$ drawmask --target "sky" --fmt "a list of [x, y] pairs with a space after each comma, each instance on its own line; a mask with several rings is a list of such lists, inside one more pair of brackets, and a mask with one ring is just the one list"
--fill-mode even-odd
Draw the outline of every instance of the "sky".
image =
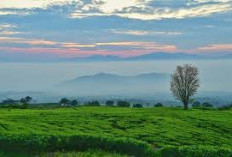
[[63, 58], [82, 57], [94, 55], [113, 55], [121, 57], [129, 57], [151, 53], [163, 52], [172, 53], [193, 53], [207, 55], [219, 55], [232, 53], [232, 0], [0, 0], [0, 57], [11, 57], [16, 59], [21, 57], [25, 57], [29, 58], [34, 56], [50, 58], [59, 57]]

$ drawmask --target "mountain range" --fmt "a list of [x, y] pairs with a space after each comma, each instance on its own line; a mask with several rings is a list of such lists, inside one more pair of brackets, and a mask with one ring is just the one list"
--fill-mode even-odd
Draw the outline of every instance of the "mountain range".
[[94, 55], [89, 57], [85, 57], [71, 58], [66, 60], [69, 61], [74, 61], [72, 62], [79, 61], [135, 61], [154, 60], [209, 60], [228, 59], [232, 59], [232, 54], [226, 54], [218, 56], [219, 55], [205, 55], [195, 54], [179, 53], [175, 53], [157, 52], [155, 53], [151, 53], [137, 56], [124, 58], [119, 57], [111, 55], [104, 55], [106, 56], [100, 55]]
[[60, 88], [61, 90], [68, 91], [75, 91], [80, 94], [97, 95], [107, 95], [112, 94], [110, 95], [119, 94], [139, 94], [143, 93], [143, 94], [153, 92], [158, 90], [160, 91], [164, 90], [168, 88], [169, 78], [169, 74], [161, 73], [152, 73], [144, 74], [133, 76], [126, 76], [114, 74], [102, 73], [98, 73], [98, 74], [86, 76], [79, 77], [72, 80], [70, 80], [63, 82], [56, 87]]
[[214, 55], [203, 55], [197, 54], [177, 53], [155, 52], [157, 53], [151, 53], [132, 57], [122, 58], [117, 56], [109, 55], [95, 55], [87, 57], [79, 57], [65, 58], [54, 56], [46, 56], [46, 54], [33, 54], [35, 55], [23, 53], [25, 54], [17, 54], [16, 57], [13, 55], [9, 55], [1, 54], [0, 52], [0, 62], [76, 62], [97, 61], [97, 62], [104, 61], [132, 61], [161, 60], [209, 60], [228, 59], [232, 59], [232, 54]]

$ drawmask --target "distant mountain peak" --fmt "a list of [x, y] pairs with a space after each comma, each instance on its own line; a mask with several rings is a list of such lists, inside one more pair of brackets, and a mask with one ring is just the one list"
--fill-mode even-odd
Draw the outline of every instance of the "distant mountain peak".
[[[162, 60], [199, 60], [197, 59], [205, 60], [225, 60], [232, 59], [232, 53], [224, 53], [216, 52], [212, 54], [208, 55], [199, 54], [193, 54], [181, 52], [174, 53], [162, 52], [152, 52], [154, 53], [142, 54], [144, 55], [135, 56], [124, 58], [118, 56], [112, 55], [94, 55], [86, 57], [63, 58], [61, 57], [47, 56], [44, 54], [33, 54], [27, 55], [29, 54], [22, 54], [16, 57], [13, 56], [15, 55], [5, 55], [3, 53], [0, 57], [0, 62], [100, 62], [121, 61], [131, 61]], [[220, 54], [222, 55], [217, 55]]]
[[69, 60], [71, 61], [129, 61], [146, 60], [186, 60], [203, 59], [208, 59], [211, 57], [207, 57], [202, 55], [195, 54], [191, 54], [180, 52], [176, 53], [160, 52], [153, 52], [155, 53], [150, 53], [137, 56], [129, 57], [125, 58], [117, 57], [119, 56], [109, 55], [94, 55], [89, 57], [79, 58], [73, 58]]
[[116, 76], [116, 74], [107, 73], [101, 72], [102, 73], [98, 73], [91, 76]]
[[169, 74], [159, 73], [149, 73], [136, 75], [132, 76], [128, 76], [117, 74], [106, 73], [102, 72], [104, 73], [99, 73], [91, 75], [84, 76], [78, 77], [72, 80], [66, 81], [58, 85], [62, 90], [63, 91], [69, 91], [75, 89], [76, 91], [76, 88], [79, 92], [86, 93], [92, 93], [117, 95], [117, 94], [138, 93], [146, 93], [155, 89], [159, 89], [159, 91], [160, 91], [166, 88], [163, 87], [168, 84], [169, 80]]

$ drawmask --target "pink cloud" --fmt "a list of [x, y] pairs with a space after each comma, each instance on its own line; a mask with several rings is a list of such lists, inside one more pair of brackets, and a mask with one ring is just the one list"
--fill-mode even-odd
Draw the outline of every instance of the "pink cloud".
[[177, 51], [177, 47], [175, 45], [167, 44], [162, 44], [154, 42], [141, 42], [129, 41], [127, 42], [112, 42], [100, 43], [96, 43], [97, 46], [109, 46], [126, 47], [131, 47], [132, 49], [134, 48], [144, 50], [151, 50], [155, 52], [156, 51], [160, 51], [173, 52]]
[[205, 52], [206, 51], [210, 52], [211, 51], [232, 51], [232, 44], [213, 44], [215, 45], [210, 45], [202, 47], [197, 48], [197, 50], [204, 51]]
[[[1, 50], [9, 52], [16, 52], [39, 53], [55, 53], [59, 55], [68, 56], [73, 55], [71, 56], [76, 56], [99, 55], [114, 55], [118, 56], [125, 57], [140, 55], [153, 52], [177, 52], [178, 50], [176, 46], [175, 45], [167, 44], [162, 44], [154, 42], [142, 42], [134, 41], [112, 42], [97, 43], [89, 44], [84, 44], [69, 42], [61, 42], [48, 40], [38, 39], [28, 39], [12, 37], [0, 37], [0, 41], [1, 43], [24, 44], [28, 45], [28, 47], [17, 47], [11, 46], [13, 47], [0, 47], [0, 51]], [[45, 47], [42, 46], [47, 46]]]
[[[2, 51], [9, 52], [28, 53], [34, 54], [39, 53], [43, 53], [54, 54], [59, 55], [65, 57], [82, 57], [94, 55], [112, 55], [124, 57], [136, 56], [146, 54], [151, 53], [151, 50], [124, 50], [120, 51], [102, 50], [83, 50], [76, 48], [52, 48], [34, 47], [29, 48], [11, 47], [0, 47], [1, 52]], [[155, 52], [154, 50], [153, 52]]]
[[16, 43], [21, 44], [36, 45], [54, 45], [58, 44], [57, 42], [53, 41], [46, 40], [40, 39], [26, 39], [22, 38], [10, 37], [0, 37], [0, 42], [3, 43]]

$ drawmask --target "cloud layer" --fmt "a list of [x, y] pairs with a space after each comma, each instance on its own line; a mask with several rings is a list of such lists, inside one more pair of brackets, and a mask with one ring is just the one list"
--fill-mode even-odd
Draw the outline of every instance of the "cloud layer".
[[211, 0], [188, 1], [185, 6], [177, 7], [172, 8], [163, 6], [159, 6], [159, 4], [155, 5], [150, 5], [156, 2], [155, 1], [149, 0], [138, 0], [140, 1], [132, 0], [125, 1], [123, 0], [118, 1], [112, 0], [94, 0], [89, 4], [85, 4], [73, 13], [71, 15], [72, 18], [80, 18], [92, 16], [117, 16], [125, 18], [137, 19], [142, 20], [153, 20], [170, 19], [174, 18], [179, 19], [191, 17], [202, 17], [211, 15], [215, 13], [220, 13], [224, 12], [231, 11], [232, 7], [232, 4], [230, 0]]
[[232, 0], [188, 0], [184, 1], [168, 0], [70, 0], [0, 0], [0, 52], [13, 52], [34, 54], [37, 53], [46, 53], [57, 54], [65, 56], [81, 56], [101, 54], [102, 55], [116, 55], [125, 57], [144, 54], [154, 52], [167, 52], [171, 53], [182, 52], [190, 53], [217, 52], [217, 53], [232, 52], [231, 46], [232, 42], [231, 35], [232, 37]]
[[[98, 42], [100, 43], [85, 44], [66, 42], [51, 41], [40, 39], [27, 39], [11, 37], [0, 37], [0, 50], [5, 51], [23, 52], [36, 53], [61, 53], [65, 55], [69, 55], [72, 54], [73, 56], [77, 55], [92, 55], [96, 54], [107, 55], [118, 55], [126, 57], [127, 56], [132, 56], [141, 54], [145, 54], [151, 52], [161, 52], [159, 51], [168, 52], [176, 52], [177, 50], [176, 46], [174, 45], [163, 44], [152, 42], [131, 42], [127, 41], [123, 42], [103, 42], [105, 43]], [[5, 44], [9, 44], [11, 46], [6, 47]]]
[[[25, 15], [26, 14], [33, 13], [33, 9], [48, 9], [53, 6], [72, 6], [68, 16], [72, 18], [81, 18], [93, 16], [116, 16], [124, 18], [128, 18], [142, 20], [151, 20], [170, 19], [174, 18], [179, 19], [193, 17], [200, 17], [209, 16], [216, 13], [220, 13], [227, 12], [232, 10], [232, 0], [188, 0], [182, 3], [170, 0], [166, 2], [161, 1], [149, 0], [87, 0], [89, 1], [81, 0], [35, 0], [10, 0], [0, 0], [0, 15], [15, 14]], [[21, 10], [24, 9], [24, 12], [18, 12]], [[173, 5], [178, 4], [180, 5]]]

